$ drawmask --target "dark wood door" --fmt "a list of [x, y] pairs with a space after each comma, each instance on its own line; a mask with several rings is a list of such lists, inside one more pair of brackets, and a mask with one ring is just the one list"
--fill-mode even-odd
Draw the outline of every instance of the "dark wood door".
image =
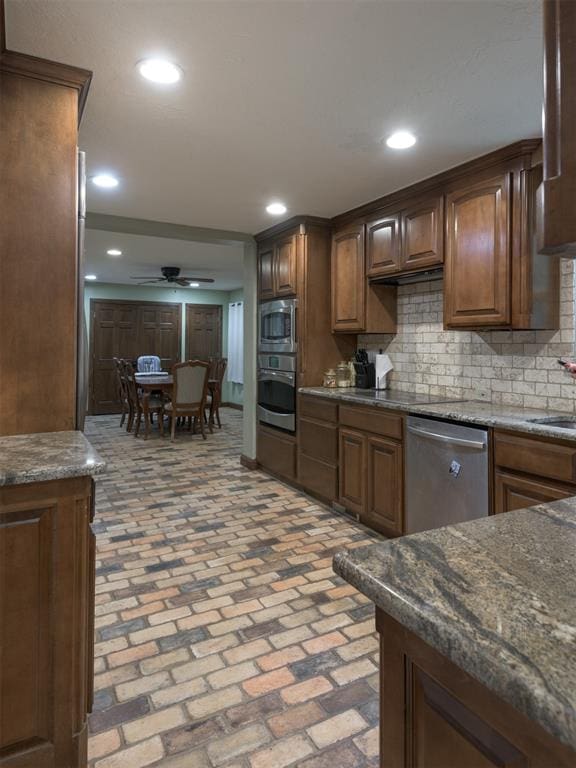
[[501, 513], [521, 509], [570, 497], [574, 495], [574, 489], [567, 489], [553, 484], [543, 479], [522, 477], [496, 470], [495, 475], [495, 513]]
[[400, 217], [396, 213], [368, 222], [366, 226], [366, 244], [367, 276], [373, 277], [396, 273], [400, 271]]
[[212, 357], [222, 357], [222, 305], [198, 305], [186, 304], [186, 360], [192, 359], [207, 360]]
[[139, 302], [93, 299], [91, 303], [90, 384], [90, 413], [95, 414], [119, 413], [119, 405], [113, 357], [135, 360], [139, 355], [159, 355], [163, 369], [169, 370], [180, 359], [181, 305], [157, 302]]
[[275, 244], [273, 269], [274, 271], [274, 291], [276, 296], [282, 297], [295, 295], [297, 290], [296, 281], [297, 245], [297, 235], [290, 235], [281, 239]]
[[337, 332], [341, 331], [346, 333], [364, 331], [366, 319], [366, 299], [364, 245], [364, 224], [356, 224], [335, 233], [332, 242], [331, 281], [332, 309], [332, 329]]
[[447, 197], [446, 243], [444, 296], [445, 302], [445, 326], [450, 327], [474, 327], [478, 328], [511, 324], [510, 296], [511, 292], [510, 246], [510, 174], [505, 174], [451, 193]]
[[443, 196], [437, 196], [430, 199], [417, 202], [405, 210], [402, 215], [402, 226], [401, 271], [423, 269], [441, 265], [443, 261]]
[[273, 264], [274, 260], [274, 247], [270, 246], [259, 251], [258, 258], [258, 269], [259, 297], [263, 300], [268, 300], [274, 298], [275, 292], [275, 285]]
[[403, 531], [403, 468], [402, 447], [400, 443], [378, 437], [369, 436], [367, 440], [367, 502], [363, 520], [368, 526], [388, 535], [401, 535]]
[[364, 513], [366, 497], [366, 437], [362, 432], [346, 429], [340, 429], [339, 438], [339, 502], [348, 509], [359, 514]]

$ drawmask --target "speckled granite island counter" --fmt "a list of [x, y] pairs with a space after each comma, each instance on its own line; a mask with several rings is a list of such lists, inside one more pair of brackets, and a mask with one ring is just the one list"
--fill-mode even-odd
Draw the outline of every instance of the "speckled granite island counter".
[[370, 547], [338, 553], [333, 560], [336, 572], [372, 600], [377, 608], [377, 625], [382, 637], [382, 718], [381, 766], [429, 765], [462, 768], [470, 766], [540, 766], [544, 768], [576, 766], [576, 660], [576, 499], [569, 499], [388, 541]]
[[79, 768], [87, 764], [87, 714], [92, 704], [94, 629], [95, 539], [90, 524], [94, 515], [94, 476], [105, 470], [105, 463], [81, 432], [63, 431], [0, 437], [0, 645], [2, 652], [0, 671], [0, 689], [2, 693], [2, 729], [0, 763], [10, 765]]
[[63, 431], [23, 435], [0, 437], [0, 486], [23, 484], [74, 477], [97, 475], [105, 470], [105, 463], [81, 431]]

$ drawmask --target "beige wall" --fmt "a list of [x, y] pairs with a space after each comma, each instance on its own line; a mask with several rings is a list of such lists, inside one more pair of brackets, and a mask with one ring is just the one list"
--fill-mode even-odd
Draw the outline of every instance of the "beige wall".
[[359, 335], [358, 346], [370, 349], [382, 349], [390, 355], [395, 368], [389, 380], [391, 386], [407, 391], [469, 399], [481, 399], [502, 404], [576, 411], [576, 384], [556, 362], [557, 358], [575, 355], [574, 290], [574, 263], [563, 259], [561, 291], [561, 328], [558, 332], [492, 331], [482, 333], [443, 330], [442, 281], [398, 287], [398, 331], [396, 335]]

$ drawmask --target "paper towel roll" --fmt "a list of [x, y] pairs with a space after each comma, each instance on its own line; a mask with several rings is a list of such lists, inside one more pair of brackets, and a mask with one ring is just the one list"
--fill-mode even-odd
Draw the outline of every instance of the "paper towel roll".
[[387, 389], [387, 374], [393, 370], [393, 366], [389, 355], [385, 354], [377, 354], [375, 358], [375, 373], [376, 389]]

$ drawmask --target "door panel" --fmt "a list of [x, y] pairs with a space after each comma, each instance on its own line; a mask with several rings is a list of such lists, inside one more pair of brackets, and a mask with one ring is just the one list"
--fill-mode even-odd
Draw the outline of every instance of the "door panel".
[[275, 296], [292, 296], [296, 294], [296, 268], [297, 246], [297, 235], [292, 235], [281, 240], [276, 244], [274, 252], [274, 261], [273, 266], [274, 270], [275, 292]]
[[207, 360], [212, 357], [222, 357], [222, 305], [198, 305], [186, 304], [186, 359], [192, 359]]
[[339, 455], [340, 459], [339, 472], [339, 500], [347, 508], [362, 515], [365, 507], [366, 483], [366, 437], [361, 433], [346, 429], [341, 429], [339, 437]]
[[447, 327], [477, 327], [509, 325], [511, 320], [510, 298], [511, 288], [509, 224], [510, 220], [510, 174], [505, 174], [450, 194], [447, 198], [447, 230], [444, 296], [445, 300], [445, 323]]
[[574, 495], [574, 489], [568, 489], [556, 486], [538, 478], [524, 478], [496, 470], [495, 477], [495, 513], [501, 513], [521, 509], [570, 497]]
[[169, 370], [180, 358], [180, 346], [181, 312], [180, 305], [163, 303], [107, 300], [93, 299], [91, 303], [90, 384], [90, 414], [116, 413], [120, 411], [113, 357], [122, 358], [133, 361], [140, 355], [151, 354], [160, 356], [162, 369]]
[[259, 297], [264, 300], [274, 298], [275, 292], [274, 280], [273, 261], [274, 252], [272, 247], [260, 251], [258, 255], [259, 289]]
[[413, 205], [402, 213], [402, 242], [401, 265], [402, 270], [408, 270], [426, 268], [441, 265], [443, 261], [443, 198], [441, 196]]
[[366, 298], [364, 248], [364, 225], [360, 224], [334, 234], [332, 245], [331, 285], [332, 297], [332, 331], [352, 332], [364, 330], [366, 319]]
[[403, 531], [403, 472], [402, 445], [392, 441], [374, 437], [369, 437], [367, 441], [367, 455], [368, 485], [367, 504], [364, 519], [368, 525], [388, 535], [401, 535]]
[[378, 276], [400, 272], [400, 217], [396, 215], [391, 215], [368, 223], [366, 229], [367, 276]]

